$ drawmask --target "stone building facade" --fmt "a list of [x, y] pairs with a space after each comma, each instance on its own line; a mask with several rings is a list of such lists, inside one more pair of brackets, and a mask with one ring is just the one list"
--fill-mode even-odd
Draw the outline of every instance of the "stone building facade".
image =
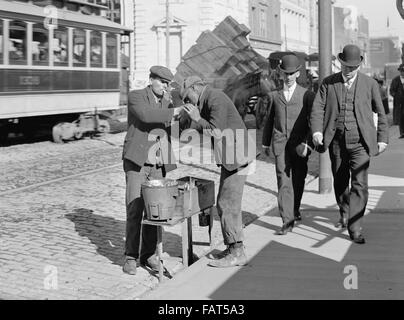
[[[168, 67], [175, 73], [175, 69], [184, 53], [194, 44], [198, 36], [205, 30], [213, 30], [226, 16], [230, 15], [240, 23], [242, 23], [249, 27], [249, 2], [244, 0], [170, 0], [169, 5], [170, 28], [169, 47], [169, 63]], [[134, 87], [144, 86], [148, 80], [149, 70], [150, 66], [157, 64], [166, 65], [166, 0], [136, 0], [134, 4]]]

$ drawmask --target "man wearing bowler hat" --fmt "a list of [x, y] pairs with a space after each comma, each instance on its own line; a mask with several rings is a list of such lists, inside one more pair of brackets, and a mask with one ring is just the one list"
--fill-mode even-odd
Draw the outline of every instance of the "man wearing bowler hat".
[[[216, 205], [220, 219], [224, 243], [228, 246], [225, 250], [217, 254], [209, 255], [210, 260], [209, 265], [215, 267], [226, 267], [241, 266], [247, 264], [247, 258], [243, 243], [242, 214], [241, 210], [243, 191], [249, 169], [249, 163], [255, 159], [255, 141], [249, 135], [246, 127], [241, 117], [233, 103], [226, 94], [220, 90], [211, 88], [199, 76], [190, 76], [184, 80], [181, 95], [186, 104], [184, 109], [192, 121], [191, 128], [210, 136], [212, 140], [217, 164], [221, 166], [220, 182]], [[245, 155], [248, 149], [248, 156]], [[253, 153], [249, 151], [253, 149]]]
[[269, 93], [269, 115], [263, 131], [263, 148], [266, 155], [269, 155], [269, 147], [272, 142], [272, 149], [275, 156], [275, 161], [278, 192], [278, 206], [280, 215], [283, 221], [283, 225], [277, 233], [279, 235], [284, 235], [293, 229], [295, 221], [301, 220], [300, 206], [304, 188], [306, 175], [308, 170], [307, 163], [311, 148], [310, 133], [308, 125], [308, 119], [314, 98], [314, 93], [298, 85], [296, 81], [300, 74], [301, 65], [298, 59], [295, 55], [289, 54], [282, 57], [279, 69], [284, 82], [283, 89]]
[[[147, 180], [163, 178], [168, 172], [176, 168], [175, 159], [172, 157], [173, 153], [169, 141], [169, 128], [172, 122], [179, 114], [182, 108], [173, 108], [168, 98], [167, 89], [174, 76], [169, 69], [163, 66], [154, 66], [150, 68], [149, 84], [145, 89], [130, 91], [128, 98], [128, 128], [123, 147], [123, 165], [126, 181], [126, 211], [127, 215], [126, 226], [125, 260], [123, 267], [124, 272], [132, 275], [136, 274], [137, 260], [139, 258], [140, 264], [158, 271], [158, 261], [155, 254], [157, 242], [157, 227], [149, 225], [142, 225], [144, 203], [141, 193], [141, 184]], [[151, 139], [151, 132], [155, 133], [157, 129], [168, 136]], [[156, 149], [155, 145], [159, 145], [168, 140], [169, 147]], [[169, 154], [163, 153], [167, 150]]]
[[394, 97], [393, 104], [393, 121], [395, 125], [399, 125], [400, 138], [404, 138], [404, 64], [401, 64], [398, 69], [401, 74], [393, 79], [390, 88], [390, 94]]
[[[334, 183], [334, 191], [340, 214], [340, 219], [336, 226], [343, 228], [347, 227], [350, 238], [353, 242], [360, 244], [365, 243], [365, 239], [361, 231], [361, 219], [364, 215], [368, 199], [368, 170], [371, 156], [375, 156], [385, 151], [388, 143], [389, 132], [388, 125], [377, 82], [373, 79], [358, 71], [363, 59], [359, 47], [351, 44], [344, 47], [338, 58], [341, 63], [342, 72], [337, 73], [325, 78], [321, 85], [314, 101], [310, 118], [310, 125], [313, 136], [313, 142], [320, 152], [324, 152], [328, 147], [330, 156]], [[373, 113], [377, 113], [378, 119], [376, 128], [373, 118]]]

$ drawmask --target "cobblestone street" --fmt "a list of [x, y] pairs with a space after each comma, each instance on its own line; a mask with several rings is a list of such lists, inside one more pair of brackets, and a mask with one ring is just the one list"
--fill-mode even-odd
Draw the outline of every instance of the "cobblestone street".
[[[133, 299], [140, 296], [158, 284], [157, 275], [139, 267], [136, 277], [122, 273], [125, 229], [125, 208], [124, 204], [125, 188], [124, 174], [122, 169], [121, 152], [124, 133], [108, 135], [100, 140], [87, 139], [62, 145], [45, 142], [0, 148], [1, 175], [0, 180], [0, 225], [0, 298], [8, 299]], [[255, 174], [248, 177], [243, 199], [243, 223], [247, 225], [276, 206], [276, 183], [274, 165], [269, 161], [258, 160]], [[166, 267], [171, 274], [181, 270], [181, 225], [165, 228], [163, 235], [163, 247]], [[218, 192], [219, 168], [215, 165], [188, 165], [180, 164], [178, 169], [167, 176], [174, 179], [190, 175], [215, 181], [215, 191]], [[194, 254], [199, 258], [209, 250], [207, 227], [199, 227], [197, 214], [193, 219]], [[216, 214], [213, 230], [214, 243], [219, 243], [222, 239], [219, 220]], [[49, 276], [56, 276], [57, 281], [49, 284]], [[260, 141], [259, 132], [256, 140]]]

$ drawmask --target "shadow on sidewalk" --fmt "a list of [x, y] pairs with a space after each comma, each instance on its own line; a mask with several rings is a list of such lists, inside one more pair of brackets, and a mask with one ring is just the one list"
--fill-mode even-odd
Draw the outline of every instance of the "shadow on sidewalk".
[[[111, 217], [94, 214], [94, 211], [90, 209], [79, 208], [70, 213], [66, 214], [65, 217], [74, 223], [76, 232], [82, 237], [88, 238], [96, 247], [97, 252], [111, 261], [115, 265], [123, 266], [124, 259], [126, 223], [125, 221], [117, 220]], [[175, 234], [168, 232], [163, 232], [163, 241], [171, 244], [166, 247], [168, 248], [163, 247], [165, 252], [166, 252], [171, 256], [181, 256], [181, 237]]]
[[[338, 211], [334, 209], [323, 209], [303, 210], [303, 220], [294, 228], [292, 233], [285, 236], [268, 235], [264, 230], [256, 229], [255, 234], [266, 234], [261, 241], [266, 243], [250, 259], [248, 266], [240, 268], [219, 287], [212, 291], [207, 297], [211, 299], [226, 299], [230, 300], [247, 299], [380, 299], [403, 299], [404, 271], [402, 267], [402, 256], [403, 250], [401, 244], [404, 239], [401, 229], [404, 225], [404, 220], [393, 214], [371, 214], [366, 217], [364, 225], [368, 242], [364, 245], [358, 245], [351, 242], [343, 230], [336, 230], [327, 226], [338, 220]], [[268, 212], [272, 219], [265, 218], [255, 221], [253, 225], [274, 231], [280, 227], [276, 226], [277, 209]], [[346, 267], [357, 270], [359, 277], [358, 290], [347, 290], [345, 286], [349, 273]], [[275, 223], [270, 222], [274, 219]]]

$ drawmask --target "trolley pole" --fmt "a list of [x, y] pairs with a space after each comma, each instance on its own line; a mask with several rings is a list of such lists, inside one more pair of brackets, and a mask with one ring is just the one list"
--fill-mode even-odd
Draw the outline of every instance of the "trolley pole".
[[169, 70], [170, 68], [170, 46], [169, 48], [170, 42], [170, 15], [169, 0], [166, 0], [166, 66]]
[[[318, 1], [319, 27], [319, 81], [321, 82], [326, 77], [332, 73], [331, 65], [332, 61], [332, 22], [332, 0], [322, 0]], [[320, 154], [319, 165], [319, 194], [331, 193], [332, 189], [332, 184], [331, 163], [327, 152]]]

